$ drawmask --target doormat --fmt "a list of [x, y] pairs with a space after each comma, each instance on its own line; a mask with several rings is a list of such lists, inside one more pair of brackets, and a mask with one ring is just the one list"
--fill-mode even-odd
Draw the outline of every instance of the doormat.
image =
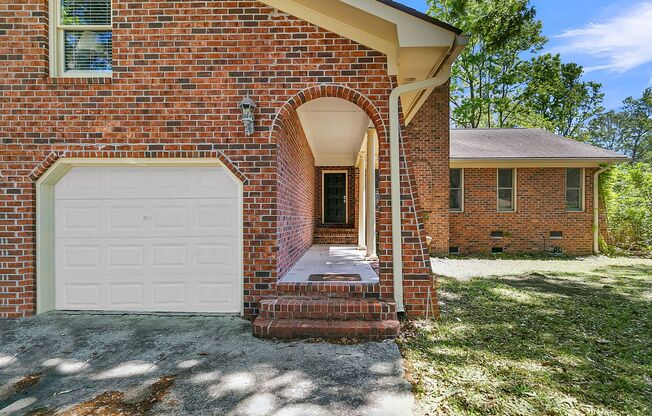
[[360, 274], [311, 274], [308, 280], [310, 281], [317, 282], [322, 281], [326, 282], [341, 281], [362, 281]]

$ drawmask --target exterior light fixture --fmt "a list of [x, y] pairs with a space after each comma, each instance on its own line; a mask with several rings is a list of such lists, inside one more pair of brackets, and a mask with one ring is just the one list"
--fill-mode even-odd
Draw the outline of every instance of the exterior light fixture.
[[241, 110], [242, 114], [241, 119], [245, 127], [245, 133], [249, 136], [253, 134], [255, 130], [254, 123], [254, 110], [256, 107], [256, 103], [247, 95], [242, 101], [238, 103], [238, 106]]

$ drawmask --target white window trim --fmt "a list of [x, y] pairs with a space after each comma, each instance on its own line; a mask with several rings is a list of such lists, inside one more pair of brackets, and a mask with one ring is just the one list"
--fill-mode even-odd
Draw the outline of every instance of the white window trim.
[[[460, 188], [461, 192], [460, 205], [460, 209], [451, 209], [449, 204], [449, 208], [450, 212], [457, 213], [463, 213], [465, 208], [465, 172], [464, 168], [450, 168], [450, 170], [457, 169], [461, 170], [460, 177]], [[450, 190], [454, 188], [450, 188], [450, 179], [449, 182], [449, 199], [450, 197]]]
[[[321, 212], [322, 210], [321, 223], [323, 225], [339, 225], [348, 224], [349, 220], [349, 214], [348, 210], [349, 200], [348, 188], [349, 184], [349, 170], [322, 170], [321, 183]], [[345, 173], [345, 221], [341, 223], [329, 223], [325, 222], [325, 175], [332, 173]]]
[[[564, 173], [565, 171], [564, 184], [564, 205], [566, 212], [585, 212], [585, 168], [580, 168], [580, 209], [569, 209], [566, 205], [567, 201], [566, 200], [566, 192], [568, 189], [567, 183], [568, 169], [578, 169], [576, 168], [565, 168]], [[571, 189], [576, 189], [575, 187]]]
[[112, 14], [111, 16], [111, 25], [69, 25], [65, 26], [61, 25], [61, 0], [48, 0], [49, 21], [49, 73], [51, 78], [107, 78], [112, 76], [112, 71], [77, 70], [75, 71], [65, 71], [65, 63], [64, 30], [107, 30], [112, 31]]
[[[516, 212], [517, 210], [517, 168], [496, 168], [496, 208], [497, 212], [505, 213]], [[502, 169], [512, 169], [512, 181], [513, 185], [511, 189], [512, 189], [512, 209], [500, 209], [499, 196], [499, 189], [501, 189], [499, 185], [499, 171]], [[503, 189], [508, 189], [507, 187]]]

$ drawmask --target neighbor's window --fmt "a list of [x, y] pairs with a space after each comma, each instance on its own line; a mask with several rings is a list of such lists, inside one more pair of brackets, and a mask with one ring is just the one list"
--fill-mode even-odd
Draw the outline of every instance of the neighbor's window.
[[51, 41], [51, 76], [80, 77], [87, 76], [94, 77], [111, 75], [112, 67], [112, 36], [111, 13], [111, 0], [51, 0], [52, 6], [50, 20], [53, 24], [50, 31]]
[[450, 169], [450, 210], [452, 211], [459, 212], [463, 211], [464, 197], [464, 174], [463, 169]]
[[569, 211], [583, 211], [583, 168], [568, 168], [566, 171], [566, 209]]
[[498, 211], [515, 211], [515, 169], [498, 169], [498, 173], [497, 202]]

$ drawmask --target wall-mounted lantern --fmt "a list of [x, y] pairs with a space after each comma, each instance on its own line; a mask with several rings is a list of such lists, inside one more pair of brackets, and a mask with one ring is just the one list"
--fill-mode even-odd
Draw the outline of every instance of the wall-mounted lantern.
[[247, 95], [242, 101], [238, 103], [238, 106], [241, 110], [242, 114], [241, 119], [245, 127], [245, 133], [249, 136], [253, 134], [255, 130], [254, 123], [254, 110], [256, 107], [256, 103]]

